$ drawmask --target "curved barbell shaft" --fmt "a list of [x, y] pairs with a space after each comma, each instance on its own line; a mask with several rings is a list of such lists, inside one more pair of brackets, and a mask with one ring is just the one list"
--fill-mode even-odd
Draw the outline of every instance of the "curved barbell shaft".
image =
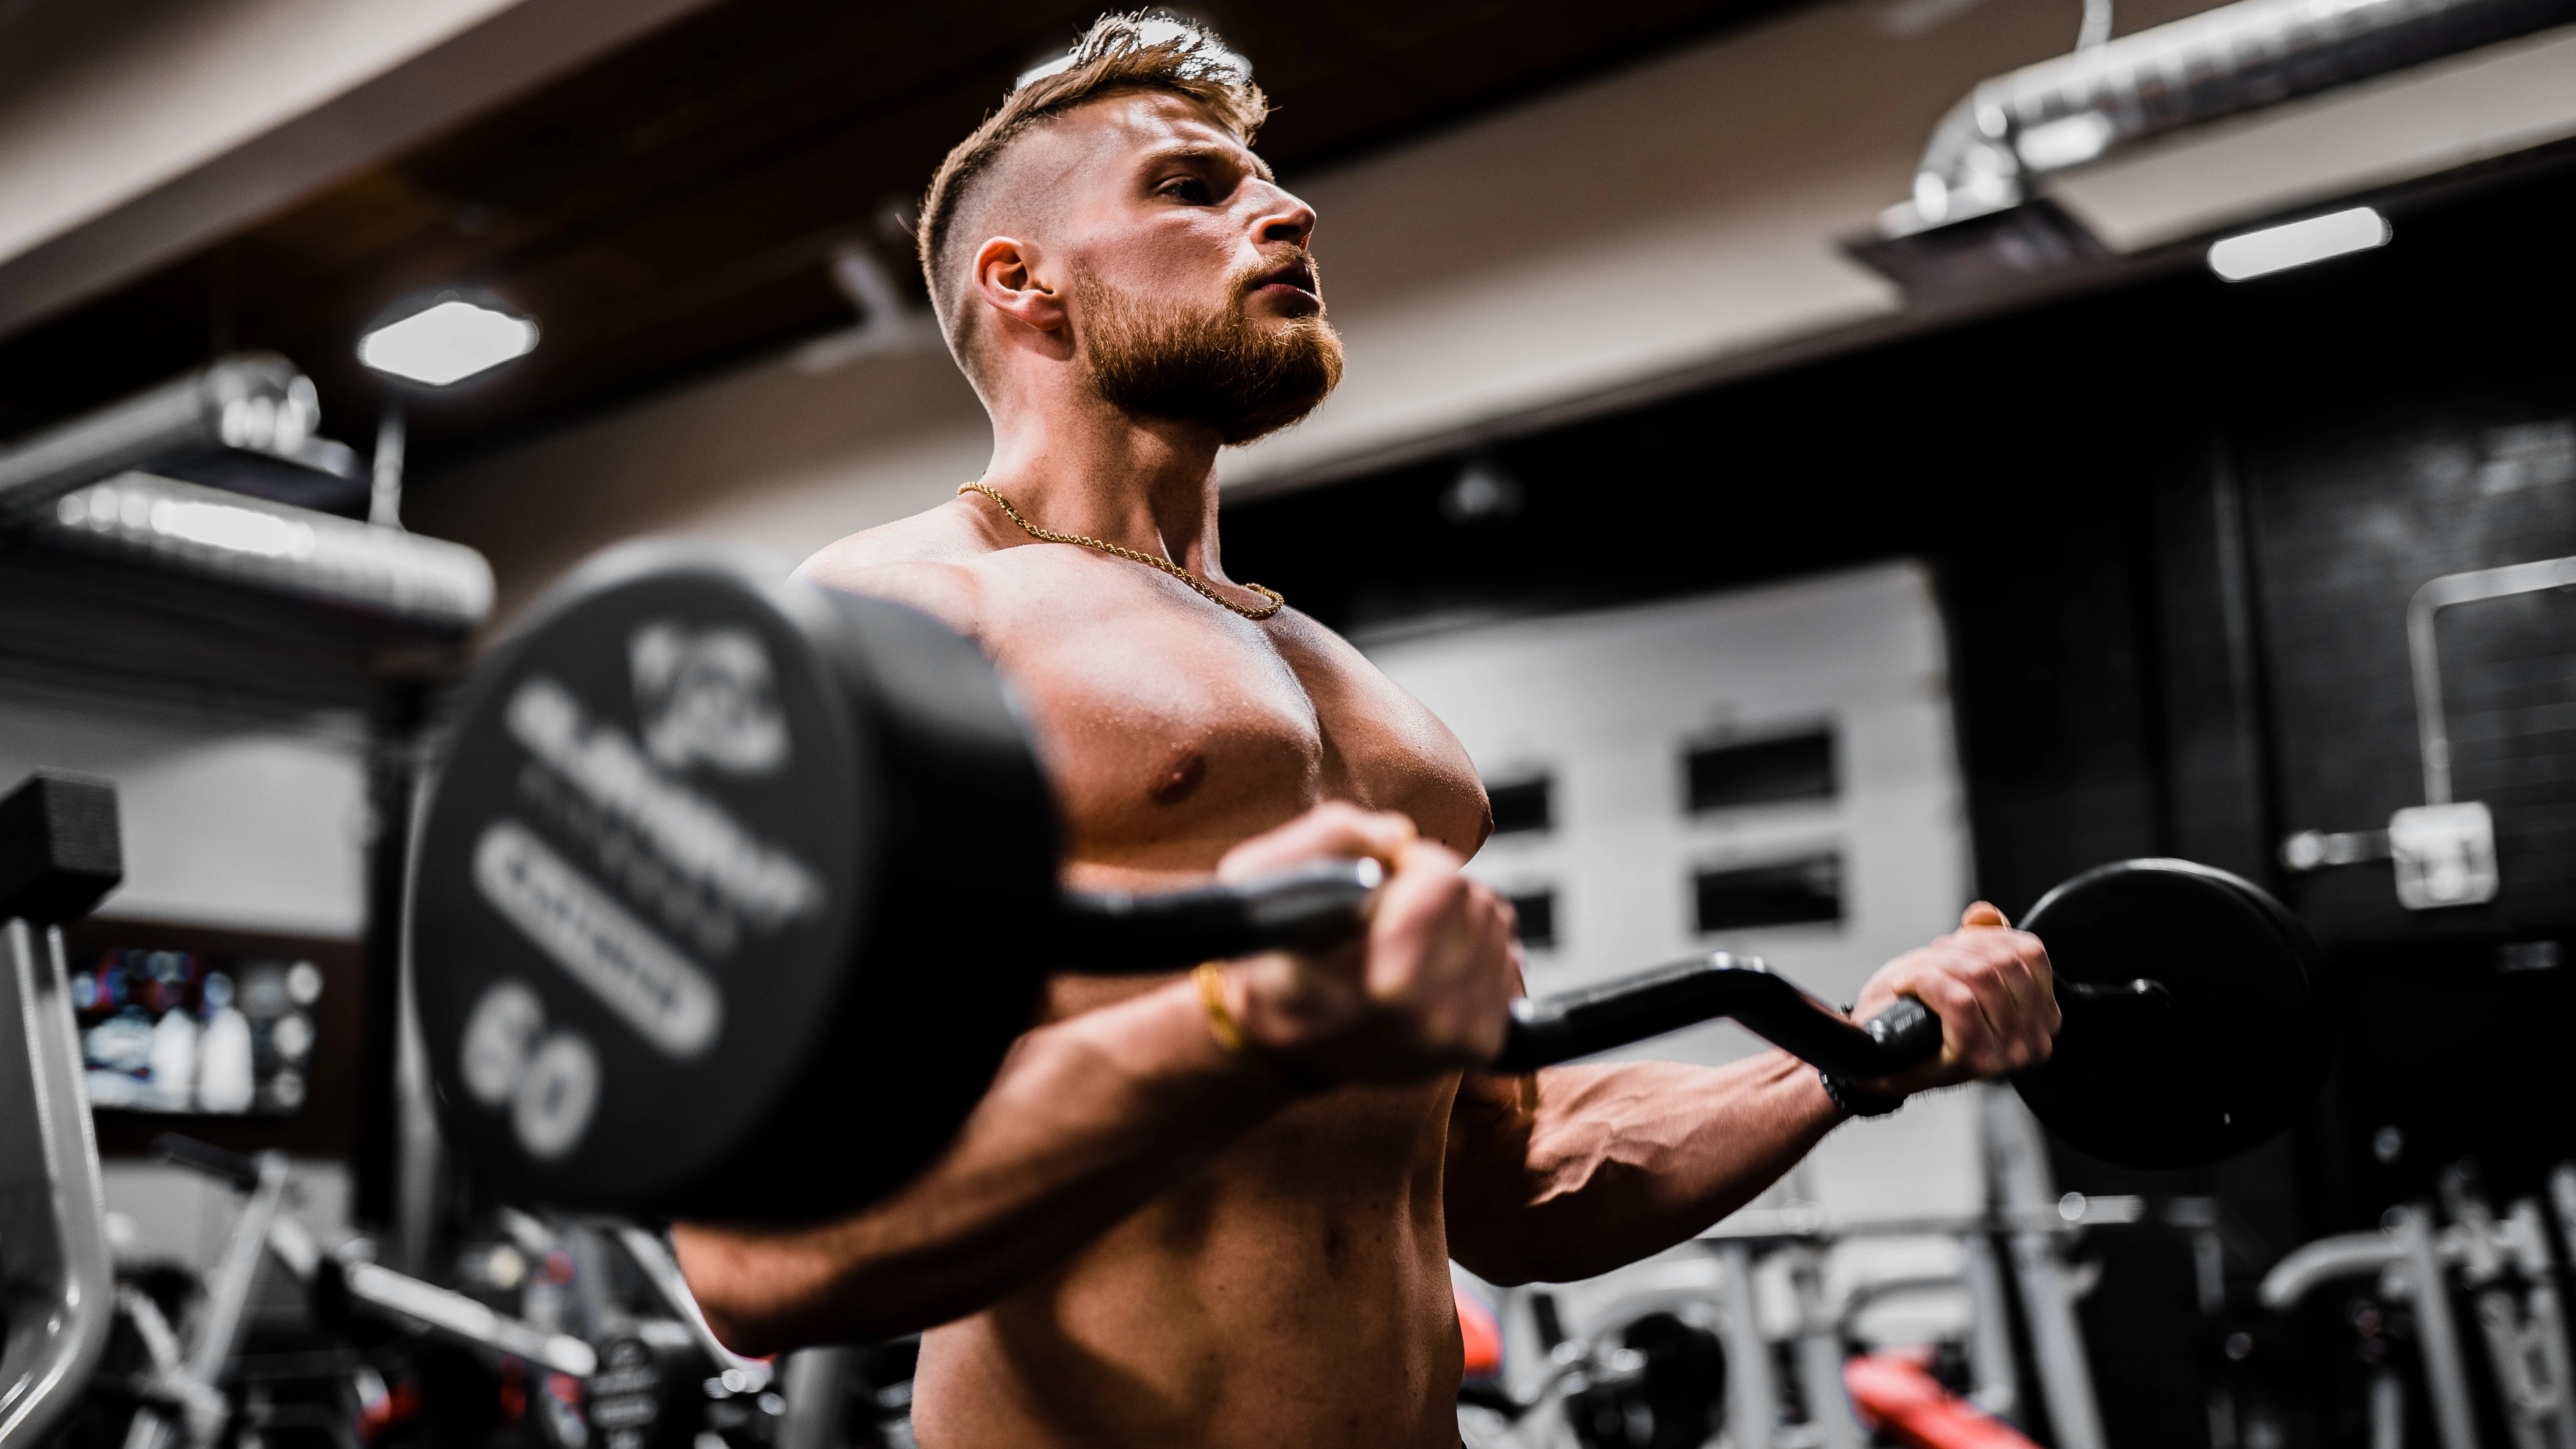
[[[1835, 1073], [1863, 1080], [1884, 1076], [1936, 1054], [1942, 1037], [1937, 1017], [1910, 999], [1862, 1027], [1754, 960], [1719, 952], [1565, 994], [1517, 1000], [1494, 1070], [1516, 1074], [1638, 1042], [1690, 1025], [1728, 1016], [1790, 1052]], [[1152, 974], [1264, 950], [1327, 947], [1362, 930], [1384, 874], [1376, 861], [1327, 860], [1246, 882], [1161, 894], [1063, 893], [1058, 937], [1060, 964], [1084, 974]]]
[[[1824, 1069], [1858, 1081], [1884, 1077], [1937, 1055], [1942, 1038], [1938, 1017], [1911, 997], [1866, 1024], [1857, 1024], [1753, 958], [1717, 952], [1552, 997], [1517, 1000], [1495, 1071], [1519, 1073], [1632, 1044], [1709, 1020], [1730, 1017], [1770, 1042]], [[1086, 974], [1150, 974], [1265, 950], [1331, 945], [1361, 930], [1384, 874], [1377, 862], [1364, 859], [1318, 862], [1243, 883], [1156, 894], [1064, 892], [1058, 938], [1062, 966]], [[2170, 993], [2158, 982], [2139, 980], [2115, 985], [2058, 984], [2060, 1007], [2078, 1014], [2170, 1006]]]
[[1683, 1027], [1723, 1017], [1732, 1018], [1766, 1040], [1834, 1074], [1863, 1081], [1885, 1076], [1937, 1055], [1942, 1039], [1939, 1019], [1918, 1001], [1906, 997], [1866, 1024], [1857, 1024], [1756, 960], [1718, 952], [1577, 991], [1518, 1001], [1495, 1071], [1521, 1073], [1645, 1040]]

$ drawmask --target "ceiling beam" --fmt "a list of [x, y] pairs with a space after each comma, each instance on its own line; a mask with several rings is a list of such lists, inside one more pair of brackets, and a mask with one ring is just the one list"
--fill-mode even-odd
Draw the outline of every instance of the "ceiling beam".
[[708, 4], [710, 0], [421, 0], [355, 6], [342, 0], [177, 0], [159, 5], [41, 7], [9, 18], [8, 100], [0, 103], [0, 152], [22, 163], [0, 169], [0, 337], [117, 287], [563, 71]]

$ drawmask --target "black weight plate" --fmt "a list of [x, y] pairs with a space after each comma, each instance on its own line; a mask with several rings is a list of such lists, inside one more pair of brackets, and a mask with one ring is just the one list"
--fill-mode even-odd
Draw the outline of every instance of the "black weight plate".
[[[560, 586], [478, 667], [449, 732], [415, 849], [408, 927], [417, 1004], [447, 1130], [491, 1181], [515, 1195], [572, 1206], [730, 1218], [813, 1217], [844, 1210], [911, 1174], [952, 1135], [1026, 1017], [1037, 978], [1010, 926], [1052, 903], [1052, 811], [1023, 734], [982, 656], [936, 623], [899, 606], [829, 594], [727, 551], [659, 543], [614, 551]], [[968, 843], [983, 846], [986, 934], [940, 953], [964, 903], [929, 872], [954, 869]], [[906, 1098], [891, 1124], [853, 1132], [889, 1096]]]
[[2198, 867], [2209, 871], [2253, 901], [2272, 924], [2300, 967], [2308, 988], [2311, 1029], [2307, 1034], [2309, 1050], [2302, 1077], [2310, 1083], [2309, 1098], [2321, 1089], [2339, 1042], [2339, 1002], [2332, 975], [2326, 968], [2324, 953], [2306, 924], [2275, 895], [2250, 881], [2213, 868]]
[[2060, 993], [2066, 1020], [2050, 1062], [2016, 1075], [2015, 1084], [2041, 1122], [2081, 1151], [2124, 1166], [2164, 1169], [2206, 1162], [2253, 1147], [2281, 1131], [2305, 1108], [2321, 1081], [2330, 1027], [2322, 1009], [2314, 950], [2296, 921], [2249, 883], [2211, 868], [2174, 860], [2132, 860], [2090, 870], [2048, 893], [2021, 922], [2044, 943], [2059, 981], [2111, 986], [2142, 978], [2164, 983], [2169, 1005], [2087, 1004]]
[[721, 559], [630, 558], [567, 587], [480, 667], [451, 731], [416, 850], [410, 928], [421, 1019], [450, 1128], [469, 1152], [536, 1197], [597, 1205], [652, 1200], [695, 1178], [753, 1132], [827, 1027], [866, 916], [884, 809], [863, 720], [815, 635], [834, 626], [829, 614]]

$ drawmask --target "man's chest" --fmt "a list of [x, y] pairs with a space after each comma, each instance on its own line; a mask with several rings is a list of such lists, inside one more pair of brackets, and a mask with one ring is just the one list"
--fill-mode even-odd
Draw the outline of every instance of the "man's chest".
[[1062, 592], [1045, 608], [1026, 610], [986, 642], [1023, 702], [1055, 785], [1075, 858], [1149, 870], [1205, 870], [1226, 848], [1327, 798], [1410, 814], [1425, 831], [1468, 853], [1482, 841], [1486, 803], [1472, 766], [1448, 729], [1338, 638], [1297, 615], [1246, 621], [1193, 597], [1175, 601], [1153, 581], [1112, 578], [1107, 589]]

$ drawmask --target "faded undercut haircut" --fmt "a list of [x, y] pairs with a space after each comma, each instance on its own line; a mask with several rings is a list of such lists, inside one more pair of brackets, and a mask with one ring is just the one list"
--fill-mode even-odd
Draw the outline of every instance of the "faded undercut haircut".
[[[1018, 138], [1087, 102], [1130, 92], [1165, 92], [1188, 98], [1250, 146], [1268, 111], [1268, 102], [1239, 59], [1206, 27], [1150, 10], [1100, 16], [1072, 48], [1062, 68], [1025, 80], [975, 131], [951, 150], [933, 178], [920, 210], [916, 241], [930, 296], [950, 349], [971, 376], [976, 373], [965, 309], [959, 307], [965, 248], [980, 243], [981, 238], [958, 233], [957, 222], [974, 207], [1003, 154]], [[1163, 38], [1148, 40], [1148, 27]]]

